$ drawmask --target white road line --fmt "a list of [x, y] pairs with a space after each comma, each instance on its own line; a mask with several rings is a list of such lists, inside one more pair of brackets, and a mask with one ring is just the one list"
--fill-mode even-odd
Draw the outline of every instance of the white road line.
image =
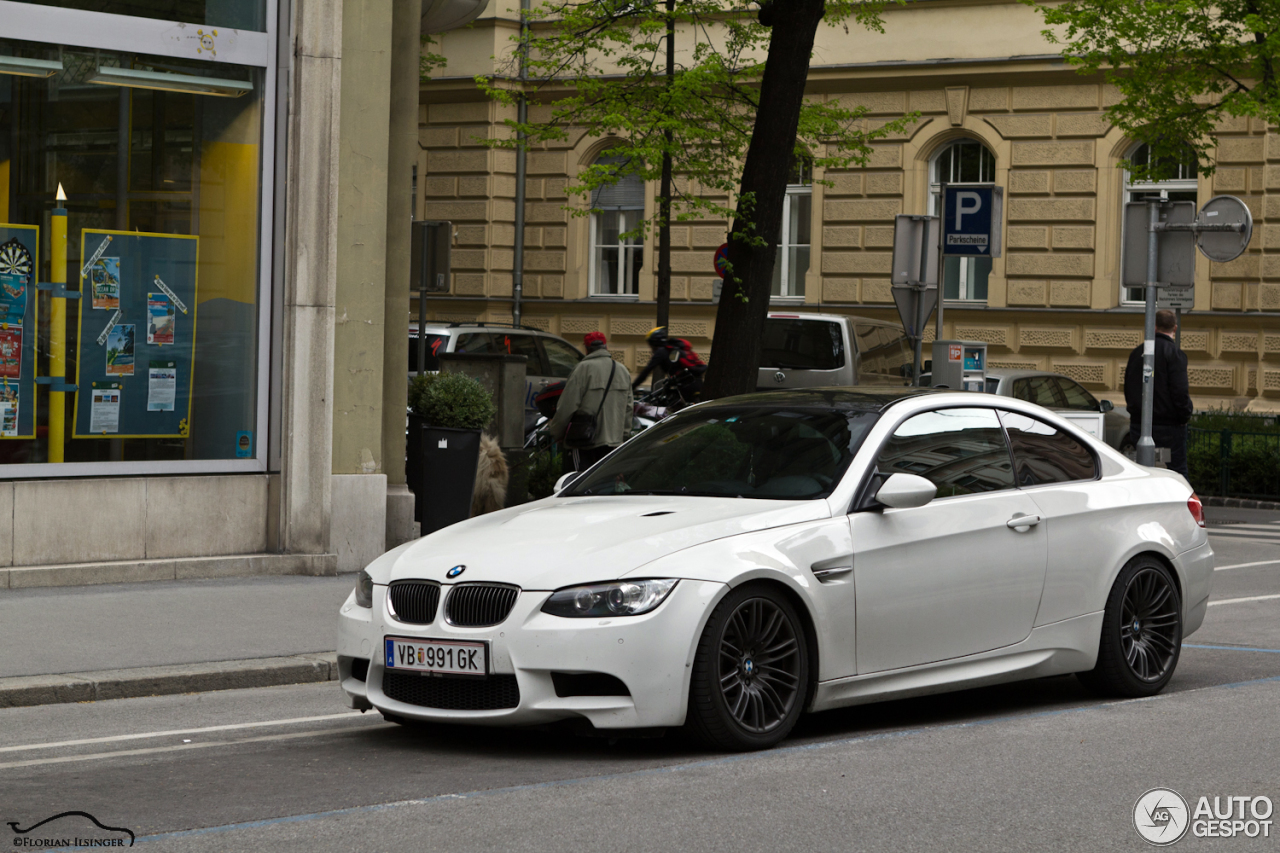
[[1212, 606], [1241, 603], [1267, 600], [1280, 599], [1280, 594], [1265, 595], [1219, 600], [1209, 602], [1208, 606]]
[[[0, 763], [0, 770], [25, 767], [122, 757], [135, 756], [217, 747], [233, 746], [244, 744], [279, 741], [365, 730], [364, 728], [347, 726], [256, 737], [236, 740], [195, 743], [77, 755], [55, 757]], [[376, 727], [391, 727], [395, 724], [383, 724]]]
[[1221, 571], [1245, 568], [1268, 565], [1280, 564], [1280, 559], [1269, 560], [1215, 567], [1215, 571]]
[[198, 734], [297, 724], [362, 716], [360, 711], [350, 711], [345, 713], [284, 719], [197, 728], [149, 732], [25, 745], [0, 747], [0, 753], [67, 747], [184, 735]]

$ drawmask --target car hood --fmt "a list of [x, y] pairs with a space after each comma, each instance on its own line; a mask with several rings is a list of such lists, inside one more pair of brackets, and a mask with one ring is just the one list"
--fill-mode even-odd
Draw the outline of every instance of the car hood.
[[516, 584], [526, 589], [550, 590], [570, 585], [618, 578], [664, 556], [719, 538], [830, 517], [826, 501], [777, 501], [749, 499], [635, 495], [551, 498], [484, 515], [447, 527], [385, 556], [390, 565], [369, 567], [377, 584], [412, 577], [449, 583], [446, 572], [458, 565], [466, 568], [453, 582], [486, 581]]

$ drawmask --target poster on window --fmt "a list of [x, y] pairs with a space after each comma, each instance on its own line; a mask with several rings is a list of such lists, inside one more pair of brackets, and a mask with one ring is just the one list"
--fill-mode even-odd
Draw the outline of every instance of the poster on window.
[[92, 400], [85, 394], [77, 394], [73, 437], [82, 438], [187, 437], [190, 424], [196, 329], [198, 237], [162, 234], [84, 229], [81, 234], [81, 256], [87, 260], [81, 271], [81, 289], [87, 293], [80, 306], [77, 381], [80, 388], [94, 388], [94, 397], [114, 383], [115, 399]]
[[38, 324], [38, 291], [37, 287], [39, 230], [36, 226], [30, 226], [0, 223], [0, 438], [34, 438], [35, 389], [36, 363], [35, 352]]
[[174, 332], [176, 308], [166, 293], [148, 293], [148, 320], [147, 343], [154, 346], [170, 346], [174, 344]]

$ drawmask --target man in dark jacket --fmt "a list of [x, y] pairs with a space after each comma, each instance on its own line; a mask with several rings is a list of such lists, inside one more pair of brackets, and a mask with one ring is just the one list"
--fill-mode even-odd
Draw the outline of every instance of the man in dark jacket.
[[[1187, 438], [1186, 425], [1194, 411], [1188, 388], [1187, 357], [1174, 342], [1177, 325], [1175, 313], [1170, 310], [1159, 310], [1156, 315], [1156, 324], [1153, 391], [1152, 437], [1156, 446], [1171, 448], [1170, 469], [1187, 476]], [[1130, 438], [1136, 447], [1140, 435], [1143, 391], [1143, 346], [1139, 345], [1130, 354], [1125, 373], [1124, 392], [1131, 419]]]
[[646, 340], [651, 350], [651, 359], [633, 383], [633, 392], [652, 374], [656, 371], [676, 380], [677, 387], [684, 404], [696, 402], [702, 388], [702, 377], [708, 368], [686, 340], [668, 337], [667, 327], [656, 327], [647, 334]]

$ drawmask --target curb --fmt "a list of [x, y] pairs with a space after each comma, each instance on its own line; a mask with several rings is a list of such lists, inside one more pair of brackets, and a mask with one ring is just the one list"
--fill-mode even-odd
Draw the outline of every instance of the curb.
[[0, 678], [0, 708], [21, 707], [245, 688], [253, 688], [329, 681], [338, 679], [337, 657], [334, 652], [292, 656], [112, 670], [54, 675], [21, 676]]
[[1280, 502], [1260, 500], [1216, 497], [1209, 496], [1202, 499], [1206, 506], [1232, 508], [1243, 508], [1267, 510], [1280, 510]]

